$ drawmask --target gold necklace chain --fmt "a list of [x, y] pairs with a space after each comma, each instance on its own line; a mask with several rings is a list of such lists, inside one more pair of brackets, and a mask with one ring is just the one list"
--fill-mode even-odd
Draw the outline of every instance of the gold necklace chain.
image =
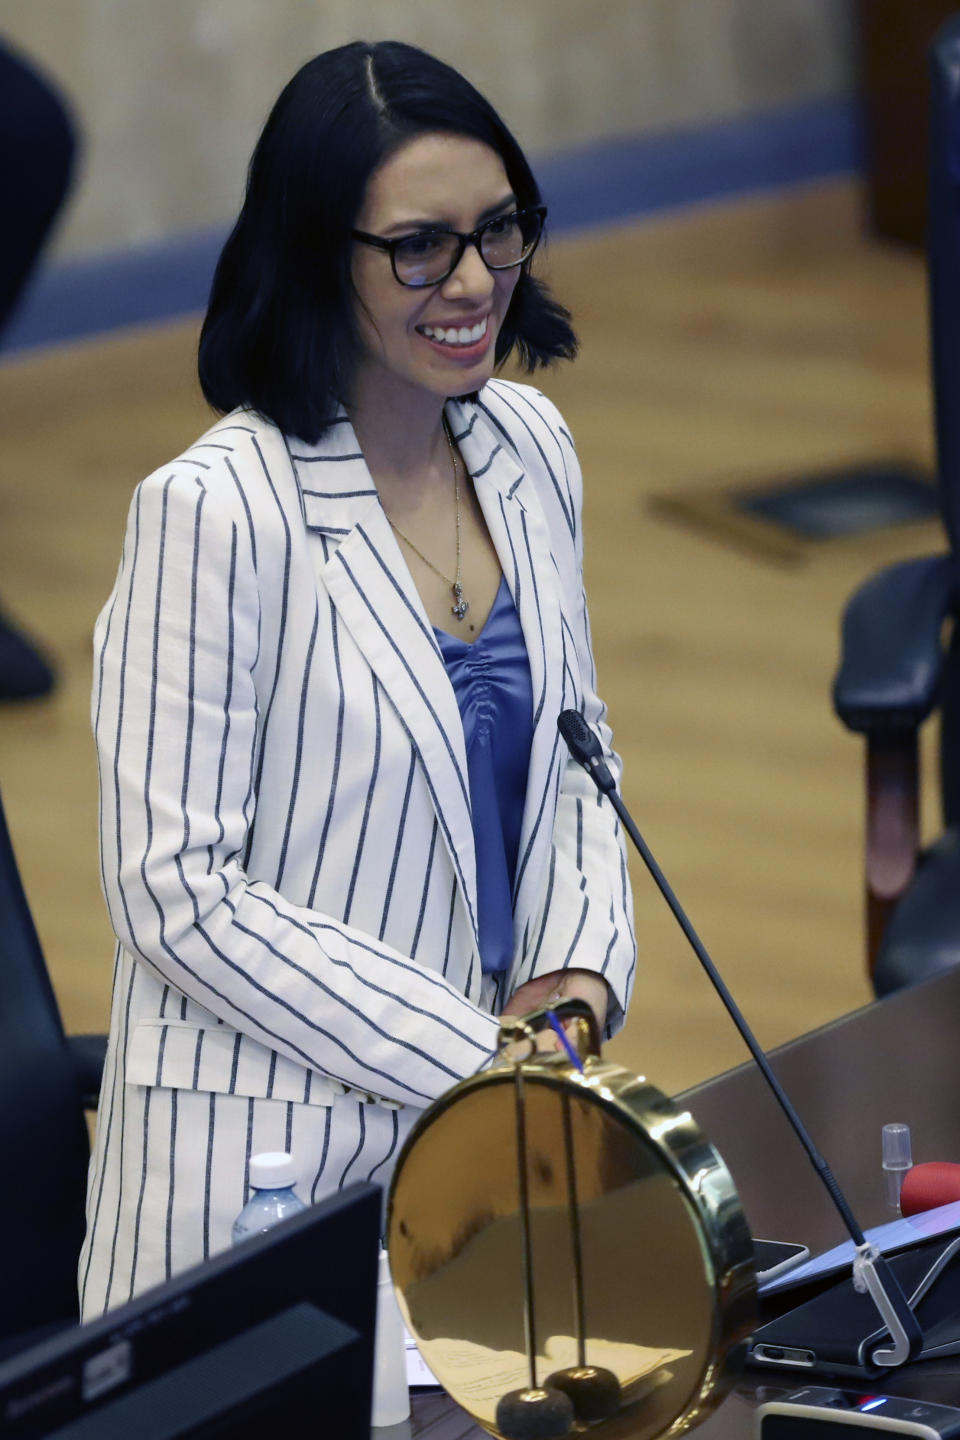
[[388, 521], [395, 533], [418, 557], [432, 571], [450, 587], [454, 597], [454, 603], [451, 608], [451, 612], [458, 621], [462, 621], [469, 610], [469, 602], [464, 599], [462, 585], [461, 550], [461, 517], [459, 471], [455, 447], [445, 414], [442, 420], [443, 430], [450, 455], [454, 479], [456, 551], [456, 574], [454, 580], [443, 573], [388, 516]]

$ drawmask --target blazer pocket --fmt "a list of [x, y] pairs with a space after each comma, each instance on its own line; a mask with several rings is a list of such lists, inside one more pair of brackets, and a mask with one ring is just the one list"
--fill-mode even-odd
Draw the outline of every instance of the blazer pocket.
[[328, 1106], [347, 1089], [342, 1083], [296, 1063], [226, 1025], [203, 1027], [184, 1021], [157, 1019], [138, 1022], [128, 1045], [125, 1077], [128, 1083], [231, 1094], [238, 1096]]

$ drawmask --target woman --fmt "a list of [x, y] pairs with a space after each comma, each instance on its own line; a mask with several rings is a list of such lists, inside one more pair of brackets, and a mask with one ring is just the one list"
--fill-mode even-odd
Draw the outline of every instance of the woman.
[[574, 705], [610, 744], [596, 694], [581, 574], [580, 477], [572, 442], [552, 404], [531, 388], [490, 380], [496, 365], [515, 347], [531, 368], [576, 349], [567, 316], [528, 271], [545, 212], [525, 157], [489, 105], [456, 71], [405, 44], [353, 44], [320, 56], [297, 73], [275, 105], [253, 157], [244, 207], [219, 265], [200, 345], [201, 383], [223, 419], [183, 455], [143, 482], [135, 495], [117, 584], [98, 625], [94, 718], [100, 756], [103, 881], [118, 944], [111, 1040], [89, 1191], [89, 1228], [80, 1268], [83, 1314], [91, 1316], [221, 1248], [246, 1197], [250, 1153], [290, 1149], [310, 1199], [357, 1179], [387, 1181], [399, 1147], [422, 1107], [481, 1065], [496, 1043], [498, 1011], [524, 1012], [556, 992], [587, 998], [610, 1031], [621, 1022], [635, 963], [629, 892], [616, 819], [558, 741], [556, 715]]

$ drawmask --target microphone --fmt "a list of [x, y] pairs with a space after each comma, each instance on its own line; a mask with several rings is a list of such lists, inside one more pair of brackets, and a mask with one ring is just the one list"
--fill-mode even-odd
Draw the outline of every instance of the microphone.
[[571, 710], [562, 711], [557, 722], [559, 731], [574, 759], [585, 768], [602, 793], [613, 793], [616, 789], [615, 780], [603, 758], [602, 745], [579, 711]]
[[960, 1200], [960, 1164], [948, 1162], [927, 1162], [913, 1166], [907, 1171], [903, 1178], [900, 1195], [901, 1212], [905, 1217]]
[[890, 1349], [875, 1349], [869, 1359], [875, 1365], [889, 1367], [902, 1365], [917, 1355], [923, 1342], [922, 1329], [896, 1278], [882, 1255], [867, 1241], [830, 1168], [816, 1147], [773, 1071], [763, 1051], [616, 790], [616, 783], [603, 758], [602, 745], [579, 711], [566, 709], [558, 717], [557, 726], [573, 758], [581, 764], [611, 803], [738, 1030], [832, 1200], [858, 1251], [853, 1263], [853, 1283], [859, 1293], [869, 1292], [893, 1341]]

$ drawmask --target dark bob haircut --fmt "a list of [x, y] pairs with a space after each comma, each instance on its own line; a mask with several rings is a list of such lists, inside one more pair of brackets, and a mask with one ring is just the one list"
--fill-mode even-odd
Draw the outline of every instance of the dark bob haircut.
[[[266, 123], [251, 160], [244, 204], [217, 265], [199, 348], [199, 379], [208, 402], [221, 413], [239, 406], [256, 410], [286, 433], [316, 444], [341, 403], [348, 401], [359, 348], [351, 270], [352, 233], [371, 174], [393, 150], [410, 138], [428, 132], [452, 132], [478, 140], [498, 152], [520, 208], [541, 204], [541, 195], [522, 150], [492, 107], [459, 72], [418, 48], [396, 42], [355, 42], [319, 55], [301, 68], [281, 93]], [[497, 364], [515, 350], [528, 371], [577, 353], [569, 312], [553, 300], [524, 264], [496, 343]]]

